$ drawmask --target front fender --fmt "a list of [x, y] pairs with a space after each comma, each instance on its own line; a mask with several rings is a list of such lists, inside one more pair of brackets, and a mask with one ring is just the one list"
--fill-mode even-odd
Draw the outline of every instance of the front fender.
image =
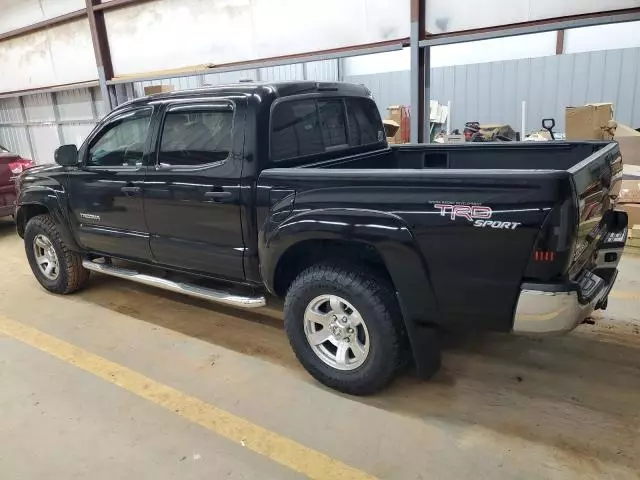
[[393, 282], [416, 363], [420, 366], [420, 359], [425, 357], [425, 345], [420, 330], [433, 330], [433, 326], [440, 326], [442, 320], [429, 276], [429, 271], [410, 229], [401, 218], [393, 214], [371, 210], [351, 209], [324, 209], [304, 212], [290, 217], [279, 225], [266, 224], [260, 235], [259, 245], [261, 262], [261, 273], [267, 288], [273, 291], [276, 269], [279, 261], [288, 249], [301, 242], [308, 240], [338, 240], [369, 245], [376, 249], [383, 260]]
[[18, 197], [16, 213], [16, 222], [19, 235], [22, 237], [27, 223], [32, 216], [31, 212], [41, 212], [45, 210], [54, 220], [59, 229], [66, 246], [75, 251], [81, 251], [80, 247], [75, 240], [70, 229], [66, 213], [66, 200], [65, 193], [60, 186], [44, 185], [28, 185], [21, 188]]

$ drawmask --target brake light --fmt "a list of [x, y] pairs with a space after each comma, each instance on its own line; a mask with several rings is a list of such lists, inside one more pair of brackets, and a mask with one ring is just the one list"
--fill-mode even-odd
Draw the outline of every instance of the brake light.
[[554, 261], [555, 259], [556, 253], [552, 251], [539, 250], [535, 250], [534, 257], [536, 261]]

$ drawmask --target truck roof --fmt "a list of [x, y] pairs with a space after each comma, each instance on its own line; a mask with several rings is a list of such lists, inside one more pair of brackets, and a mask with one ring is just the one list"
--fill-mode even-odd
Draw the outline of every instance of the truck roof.
[[229, 84], [225, 84], [171, 92], [153, 94], [127, 102], [113, 110], [118, 110], [124, 106], [148, 104], [152, 101], [213, 96], [223, 96], [233, 94], [257, 95], [263, 101], [280, 97], [309, 93], [332, 92], [338, 95], [360, 96], [371, 97], [371, 91], [363, 85], [356, 85], [344, 82], [310, 81], [279, 81], [277, 82], [241, 82]]

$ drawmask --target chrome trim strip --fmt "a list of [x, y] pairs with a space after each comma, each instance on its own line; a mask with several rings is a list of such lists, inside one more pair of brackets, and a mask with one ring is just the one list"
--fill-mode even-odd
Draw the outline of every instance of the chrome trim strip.
[[264, 296], [249, 297], [241, 296], [188, 283], [178, 282], [140, 273], [136, 271], [105, 264], [101, 264], [88, 260], [83, 260], [82, 266], [89, 270], [151, 286], [158, 287], [170, 291], [227, 305], [244, 308], [258, 308], [266, 305], [266, 300]]

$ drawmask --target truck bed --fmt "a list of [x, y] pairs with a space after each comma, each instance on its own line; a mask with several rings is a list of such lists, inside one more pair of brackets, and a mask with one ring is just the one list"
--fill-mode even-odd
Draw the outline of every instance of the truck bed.
[[[622, 172], [619, 150], [615, 142], [551, 142], [547, 143], [523, 143], [402, 146], [309, 164], [298, 168], [265, 169], [259, 177], [258, 186], [295, 190], [293, 223], [311, 211], [324, 211], [329, 223], [313, 221], [316, 229], [345, 225], [338, 213], [375, 212], [401, 219], [424, 259], [440, 314], [451, 322], [507, 330], [512, 327], [513, 312], [522, 282], [565, 282], [577, 277], [591, 257], [600, 237], [605, 214], [612, 209], [610, 194]], [[537, 249], [553, 252], [553, 261], [535, 262]], [[266, 212], [258, 217], [258, 224], [263, 225]]]

